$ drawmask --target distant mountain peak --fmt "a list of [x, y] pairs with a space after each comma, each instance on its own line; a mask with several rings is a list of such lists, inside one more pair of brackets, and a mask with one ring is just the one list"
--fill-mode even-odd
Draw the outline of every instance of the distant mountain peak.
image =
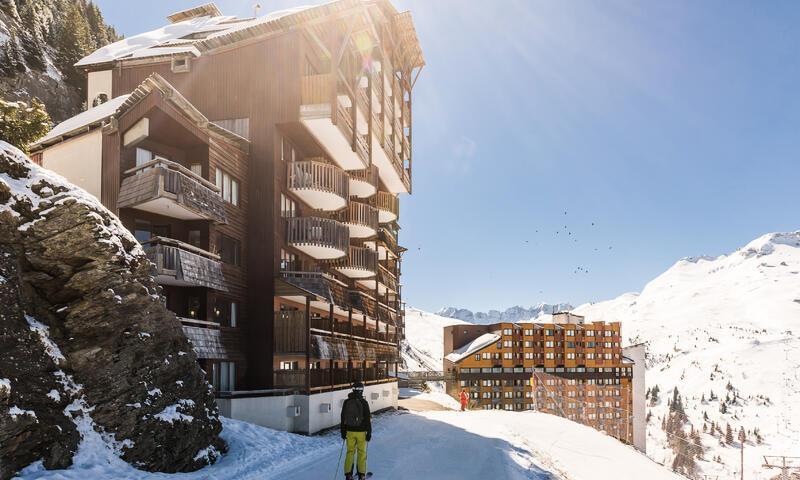
[[480, 324], [488, 324], [502, 322], [518, 322], [531, 320], [546, 314], [552, 314], [561, 311], [572, 310], [572, 305], [565, 303], [552, 304], [540, 303], [527, 308], [519, 305], [507, 308], [505, 311], [493, 310], [486, 312], [474, 312], [467, 309], [455, 307], [443, 307], [438, 313], [439, 316], [450, 318], [458, 319], [466, 322]]

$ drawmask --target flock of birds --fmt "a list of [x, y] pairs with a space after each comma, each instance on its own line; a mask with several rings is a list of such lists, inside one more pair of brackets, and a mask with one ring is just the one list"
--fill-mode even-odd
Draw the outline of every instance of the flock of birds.
[[[578, 237], [570, 230], [568, 225], [565, 225], [561, 228], [554, 231], [554, 238], [565, 238], [568, 240], [572, 240], [572, 243], [578, 243]], [[588, 267], [582, 266], [578, 266], [573, 270], [573, 274], [588, 274], [590, 271]], [[530, 240], [525, 240], [524, 243], [529, 246]], [[595, 222], [591, 222], [591, 228], [596, 226]], [[608, 246], [607, 250], [613, 250], [613, 246]], [[601, 249], [595, 246], [594, 251], [596, 252]], [[564, 215], [568, 216], [568, 211], [564, 211]], [[421, 246], [416, 249], [421, 252]], [[539, 233], [538, 228], [535, 233]], [[540, 289], [540, 293], [544, 293]]]
[[[565, 238], [569, 241], [570, 240], [574, 243], [578, 243], [578, 239], [576, 235], [570, 230], [568, 225], [564, 225], [561, 229], [555, 230], [554, 236], [557, 238]], [[573, 270], [573, 274], [588, 274], [590, 270], [584, 266], [578, 266]], [[530, 240], [526, 240], [523, 242], [527, 245], [530, 244]], [[597, 246], [594, 249], [595, 253], [600, 250]], [[595, 222], [591, 222], [591, 227], [595, 227]], [[608, 246], [608, 250], [613, 250], [613, 246]], [[564, 211], [564, 215], [567, 216], [569, 211]], [[539, 230], [535, 230], [535, 233], [539, 233]]]

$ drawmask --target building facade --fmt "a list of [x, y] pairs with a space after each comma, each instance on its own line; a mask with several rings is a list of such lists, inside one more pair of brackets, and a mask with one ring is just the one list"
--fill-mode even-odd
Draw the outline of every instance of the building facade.
[[210, 4], [171, 14], [167, 27], [128, 38], [98, 50], [78, 63], [87, 73], [87, 110], [57, 126], [31, 148], [33, 160], [61, 174], [99, 198], [133, 232], [151, 258], [168, 307], [178, 316], [215, 388], [223, 414], [276, 428], [309, 433], [337, 424], [342, 397], [353, 381], [363, 381], [373, 410], [396, 406], [399, 344], [405, 334], [400, 276], [403, 249], [399, 244], [399, 195], [411, 193], [412, 90], [424, 62], [409, 12], [399, 12], [386, 0], [339, 0], [322, 5], [281, 11], [255, 18], [229, 17]]
[[[635, 416], [645, 414], [634, 407], [634, 374], [635, 362], [622, 353], [620, 322], [605, 323], [601, 322], [585, 323], [582, 317], [565, 312], [554, 314], [551, 323], [501, 323], [490, 325], [452, 325], [444, 328], [444, 352], [443, 369], [447, 379], [446, 388], [448, 393], [457, 398], [463, 389], [469, 394], [469, 408], [500, 409], [512, 411], [535, 410], [564, 417], [600, 430], [625, 442], [633, 444], [638, 440], [644, 441], [644, 434], [634, 429]], [[643, 356], [637, 368], [644, 368]]]

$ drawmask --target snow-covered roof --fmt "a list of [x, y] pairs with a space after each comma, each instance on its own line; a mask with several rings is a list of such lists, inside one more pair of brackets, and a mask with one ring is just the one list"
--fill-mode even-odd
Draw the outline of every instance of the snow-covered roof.
[[57, 125], [46, 135], [33, 144], [32, 148], [49, 143], [54, 140], [99, 123], [115, 114], [121, 105], [128, 99], [129, 95], [121, 95], [98, 106], [91, 108], [72, 117]]
[[156, 90], [164, 93], [166, 98], [198, 125], [201, 129], [217, 136], [223, 137], [237, 145], [244, 151], [248, 149], [249, 141], [239, 135], [211, 122], [172, 85], [158, 74], [153, 73], [142, 82], [131, 94], [121, 95], [105, 103], [74, 116], [58, 125], [46, 135], [36, 142], [30, 145], [30, 149], [34, 151], [60, 142], [66, 137], [78, 135], [87, 131], [93, 126], [100, 126], [102, 122], [112, 117], [118, 118], [152, 92]]
[[314, 6], [302, 6], [277, 11], [255, 18], [238, 18], [233, 16], [217, 15], [196, 16], [183, 21], [169, 24], [157, 29], [126, 38], [105, 46], [78, 61], [75, 66], [83, 67], [125, 59], [165, 56], [183, 53], [199, 56], [202, 50], [197, 47], [200, 43], [251, 28], [263, 26], [287, 16], [307, 10]]
[[478, 351], [500, 340], [500, 335], [493, 333], [487, 333], [480, 336], [474, 340], [445, 356], [445, 359], [452, 362], [458, 362]]

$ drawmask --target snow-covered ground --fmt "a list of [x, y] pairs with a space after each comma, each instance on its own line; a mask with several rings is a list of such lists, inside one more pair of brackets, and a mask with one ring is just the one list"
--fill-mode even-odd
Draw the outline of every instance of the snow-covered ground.
[[[673, 454], [664, 447], [666, 436], [661, 427], [661, 417], [669, 410], [665, 399], [670, 398], [674, 387], [678, 387], [688, 418], [697, 430], [715, 421], [724, 431], [730, 422], [735, 434], [742, 425], [749, 436], [745, 446], [745, 477], [750, 478], [769, 478], [762, 467], [763, 455], [800, 455], [800, 325], [800, 232], [764, 235], [730, 255], [682, 259], [664, 273], [646, 285], [641, 294], [625, 294], [613, 300], [579, 307], [573, 311], [591, 320], [622, 321], [624, 338], [637, 342], [648, 342], [647, 386], [659, 386], [661, 400], [650, 409], [652, 418], [648, 426], [648, 454], [657, 461], [671, 463]], [[730, 478], [739, 471], [740, 453], [738, 445], [721, 445], [720, 436], [701, 434], [707, 460], [719, 455], [723, 463], [699, 462], [703, 474]], [[765, 440], [758, 445], [752, 430], [757, 427]], [[726, 404], [726, 414], [719, 411], [726, 396], [737, 400]], [[717, 398], [711, 401], [711, 390]]]
[[[375, 478], [400, 480], [425, 478], [471, 480], [501, 478], [505, 480], [541, 479], [598, 480], [626, 479], [675, 480], [680, 478], [634, 450], [596, 431], [561, 418], [535, 412], [473, 411], [469, 412], [433, 411], [412, 413], [396, 412], [376, 416], [373, 420], [373, 439], [369, 446], [369, 470], [375, 472]], [[213, 466], [188, 474], [154, 474], [136, 470], [118, 459], [98, 437], [83, 442], [74, 466], [67, 470], [45, 471], [40, 466], [27, 469], [19, 478], [23, 480], [104, 480], [117, 479], [142, 480], [173, 479], [177, 480], [246, 479], [316, 480], [342, 477], [337, 464], [342, 443], [336, 431], [319, 436], [310, 437], [281, 432], [224, 418], [223, 438], [229, 443], [230, 451]]]
[[404, 369], [408, 371], [441, 371], [442, 367], [443, 345], [443, 327], [451, 325], [467, 323], [457, 319], [443, 317], [412, 308], [407, 308], [405, 317], [406, 339], [401, 347]]
[[444, 392], [444, 387], [443, 382], [428, 382], [429, 390], [424, 392], [419, 390], [408, 388], [401, 388], [399, 395], [401, 399], [406, 398], [413, 398], [419, 400], [431, 401], [451, 410], [460, 410], [460, 404], [456, 399]]

